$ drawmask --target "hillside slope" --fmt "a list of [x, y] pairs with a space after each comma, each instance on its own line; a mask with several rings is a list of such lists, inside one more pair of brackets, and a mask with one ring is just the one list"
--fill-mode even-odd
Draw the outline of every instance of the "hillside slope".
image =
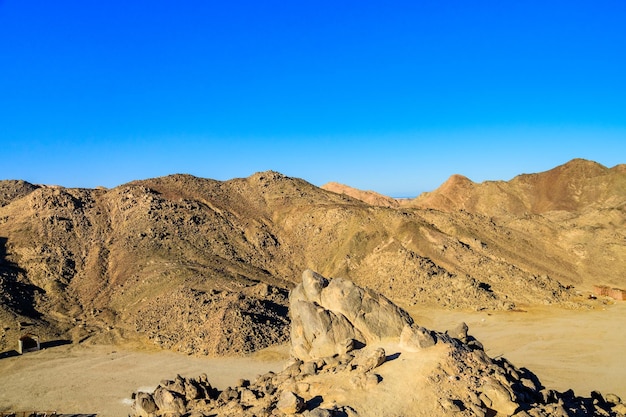
[[426, 209], [435, 209], [454, 218], [465, 213], [488, 217], [534, 247], [528, 253], [520, 246], [506, 258], [516, 265], [532, 262], [531, 258], [564, 283], [573, 283], [588, 289], [593, 284], [624, 286], [626, 273], [626, 164], [618, 165], [612, 168], [607, 168], [597, 163], [580, 159], [576, 159], [546, 172], [520, 175], [507, 182], [501, 181], [489, 181], [477, 184], [462, 176], [454, 175], [434, 192], [426, 193], [404, 204], [411, 207]]
[[[583, 289], [591, 283], [619, 284], [625, 275], [623, 170], [615, 168], [616, 178], [582, 194], [590, 203], [574, 212], [560, 210], [498, 217], [474, 208], [427, 207], [424, 198], [410, 202], [412, 207], [377, 207], [350, 196], [320, 189], [305, 181], [270, 171], [222, 182], [181, 174], [133, 182], [108, 190], [37, 186], [19, 181], [0, 181], [2, 200], [0, 211], [0, 349], [13, 349], [18, 334], [26, 328], [41, 335], [42, 339], [122, 343], [138, 341], [186, 353], [217, 354], [242, 353], [287, 339], [286, 292], [307, 267], [330, 277], [344, 277], [374, 289], [407, 305], [419, 304], [450, 308], [508, 309], [527, 304], [571, 304], [579, 299], [570, 284]], [[456, 193], [445, 198], [469, 198]], [[567, 174], [555, 176], [562, 182]]]

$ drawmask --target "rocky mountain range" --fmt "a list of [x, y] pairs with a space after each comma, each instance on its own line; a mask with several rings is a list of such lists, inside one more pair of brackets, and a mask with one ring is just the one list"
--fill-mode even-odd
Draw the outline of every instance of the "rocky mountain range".
[[512, 180], [475, 183], [456, 174], [436, 190], [411, 200], [395, 200], [346, 187], [317, 187], [305, 181], [270, 171], [225, 181], [177, 175], [131, 182], [112, 189], [75, 189], [9, 180], [0, 181], [0, 350], [12, 349], [19, 334], [29, 330], [46, 340], [137, 343], [189, 353], [213, 355], [245, 353], [288, 339], [287, 293], [308, 267], [330, 277], [342, 277], [376, 290], [403, 305], [419, 304], [450, 309], [512, 309], [534, 304], [582, 305], [592, 284], [623, 286], [626, 273], [626, 235], [624, 225], [626, 201], [626, 165], [607, 168], [591, 161], [575, 160], [546, 172], [519, 176]]

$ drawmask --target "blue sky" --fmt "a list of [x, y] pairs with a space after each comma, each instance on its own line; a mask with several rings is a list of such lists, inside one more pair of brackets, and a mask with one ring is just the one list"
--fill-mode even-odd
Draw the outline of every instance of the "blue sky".
[[54, 1], [0, 0], [0, 178], [76, 187], [115, 186], [131, 180], [182, 172], [222, 180], [271, 169], [318, 184], [334, 181], [395, 196], [412, 196], [435, 188], [456, 172], [476, 181], [510, 179], [517, 174], [544, 171], [578, 157], [594, 160], [609, 167], [626, 162], [626, 3], [622, 1], [358, 1], [279, 2], [275, 1]]

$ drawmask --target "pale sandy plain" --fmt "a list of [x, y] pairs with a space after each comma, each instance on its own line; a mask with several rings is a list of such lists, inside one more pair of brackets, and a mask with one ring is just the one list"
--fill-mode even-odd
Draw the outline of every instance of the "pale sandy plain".
[[[130, 394], [137, 390], [152, 390], [161, 380], [174, 378], [177, 373], [187, 376], [197, 376], [205, 372], [213, 385], [221, 389], [233, 384], [240, 378], [252, 378], [267, 371], [281, 369], [287, 360], [288, 346], [272, 348], [249, 357], [212, 359], [193, 357], [167, 352], [132, 351], [113, 346], [65, 345], [19, 356], [0, 359], [0, 410], [57, 410], [64, 413], [96, 414], [105, 417], [126, 416], [130, 411]], [[622, 302], [593, 311], [569, 310], [554, 308], [532, 308], [524, 312], [489, 313], [485, 312], [458, 312], [411, 309], [410, 312], [417, 322], [429, 328], [442, 331], [463, 321], [469, 325], [470, 333], [483, 343], [488, 354], [493, 357], [502, 355], [519, 367], [526, 367], [535, 373], [546, 387], [563, 391], [571, 387], [578, 395], [589, 396], [590, 391], [596, 389], [606, 393], [612, 392], [626, 399], [626, 357], [623, 353], [626, 346], [626, 303]], [[413, 375], [395, 376], [406, 386]]]

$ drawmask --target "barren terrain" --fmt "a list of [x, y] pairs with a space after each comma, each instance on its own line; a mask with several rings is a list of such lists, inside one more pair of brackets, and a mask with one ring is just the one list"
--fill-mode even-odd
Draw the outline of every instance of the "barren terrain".
[[[99, 345], [65, 345], [27, 354], [23, 356], [0, 359], [0, 408], [26, 410], [55, 410], [66, 413], [96, 413], [103, 417], [126, 416], [130, 411], [130, 394], [138, 389], [151, 390], [163, 379], [172, 379], [177, 375], [196, 376], [206, 372], [211, 383], [221, 389], [234, 385], [239, 378], [252, 378], [267, 371], [281, 369], [287, 361], [288, 346], [270, 348], [245, 357], [232, 358], [203, 358], [161, 351], [143, 351], [126, 347]], [[623, 303], [592, 311], [537, 308], [526, 312], [501, 312], [497, 313], [436, 311], [414, 308], [410, 312], [419, 323], [437, 330], [446, 330], [464, 320], [469, 326], [469, 332], [480, 340], [490, 356], [504, 356], [517, 366], [530, 368], [548, 388], [564, 391], [571, 388], [579, 395], [588, 396], [593, 389], [626, 397], [626, 359], [623, 354], [623, 348], [626, 344], [626, 333], [616, 330], [623, 326], [626, 307]], [[418, 376], [395, 369], [389, 369], [388, 380], [402, 380], [402, 384], [414, 391]], [[390, 364], [381, 366], [381, 372]]]
[[[207, 372], [212, 383], [223, 384], [283, 366], [290, 323], [286, 297], [306, 268], [330, 277], [342, 277], [381, 293], [407, 309], [419, 324], [442, 331], [464, 321], [492, 358], [501, 355], [537, 374], [543, 383], [562, 391], [572, 388], [583, 396], [596, 389], [626, 397], [625, 364], [621, 351], [626, 339], [621, 329], [626, 308], [621, 302], [591, 295], [596, 284], [626, 290], [626, 165], [608, 168], [591, 161], [575, 160], [543, 173], [521, 175], [510, 181], [489, 181], [479, 184], [456, 174], [436, 190], [411, 200], [397, 200], [334, 183], [319, 188], [302, 180], [270, 171], [222, 182], [182, 175], [136, 181], [111, 189], [76, 189], [0, 180], [0, 376], [0, 409], [48, 409], [104, 415], [127, 415], [129, 394], [139, 387], [153, 387], [162, 379], [185, 373], [195, 376]], [[47, 349], [14, 357], [18, 337], [25, 333], [37, 334]], [[398, 360], [381, 366], [381, 374], [401, 372]]]

